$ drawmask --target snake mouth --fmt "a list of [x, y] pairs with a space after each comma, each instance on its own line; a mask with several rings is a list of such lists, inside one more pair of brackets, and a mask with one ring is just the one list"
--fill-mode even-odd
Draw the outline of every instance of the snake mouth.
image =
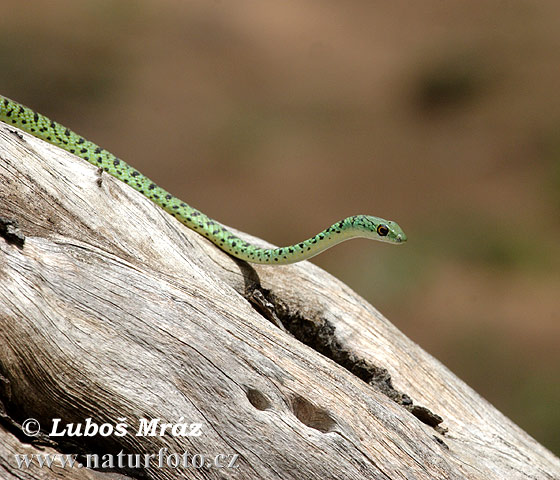
[[407, 240], [407, 238], [405, 234], [398, 234], [396, 237], [396, 242], [399, 243], [406, 242]]

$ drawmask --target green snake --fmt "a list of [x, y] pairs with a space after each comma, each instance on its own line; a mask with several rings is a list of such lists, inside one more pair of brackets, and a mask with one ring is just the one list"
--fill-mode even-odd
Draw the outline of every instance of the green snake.
[[54, 121], [18, 103], [0, 95], [0, 120], [18, 127], [28, 133], [74, 154], [122, 181], [141, 193], [192, 230], [206, 237], [224, 251], [233, 256], [248, 262], [264, 264], [289, 264], [310, 258], [341, 242], [352, 238], [363, 237], [380, 241], [399, 244], [407, 240], [406, 235], [396, 222], [369, 215], [356, 215], [343, 219], [316, 235], [300, 243], [280, 248], [262, 248], [243, 240], [220, 224], [168, 192], [116, 156]]

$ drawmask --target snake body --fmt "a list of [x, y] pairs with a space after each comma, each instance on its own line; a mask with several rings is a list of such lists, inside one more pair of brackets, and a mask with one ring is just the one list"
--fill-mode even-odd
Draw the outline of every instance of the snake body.
[[407, 237], [397, 223], [377, 217], [366, 215], [356, 215], [343, 219], [316, 235], [300, 243], [285, 247], [268, 249], [259, 247], [243, 240], [218, 223], [157, 185], [138, 171], [111, 153], [54, 121], [25, 106], [0, 95], [0, 120], [8, 124], [14, 125], [28, 133], [74, 154], [131, 186], [191, 229], [206, 237], [224, 251], [233, 256], [248, 262], [266, 264], [288, 264], [307, 259], [341, 242], [352, 238], [363, 237], [398, 244], [406, 241]]

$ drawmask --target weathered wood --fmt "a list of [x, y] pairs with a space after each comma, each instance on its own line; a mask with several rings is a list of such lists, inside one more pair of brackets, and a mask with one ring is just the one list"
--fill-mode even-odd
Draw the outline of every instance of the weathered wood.
[[[560, 477], [560, 460], [526, 434], [398, 330], [353, 291], [309, 262], [283, 267], [253, 266], [234, 260], [125, 185], [67, 153], [1, 123], [0, 132], [0, 223], [8, 226], [0, 238], [0, 398], [5, 413], [0, 418], [0, 478], [95, 478], [115, 475], [86, 469], [17, 469], [14, 453], [156, 454], [165, 447], [168, 454], [203, 454], [209, 460], [220, 453], [229, 461], [237, 455], [236, 468], [161, 468], [157, 465], [114, 471], [143, 478], [336, 479], [552, 479]], [[55, 417], [63, 424], [92, 422], [115, 425], [124, 417], [129, 426], [127, 435], [47, 437]], [[172, 423], [201, 423], [201, 436], [135, 436], [142, 418]], [[21, 426], [26, 418], [36, 418], [43, 427], [39, 437], [25, 437]], [[282, 324], [292, 335], [273, 324]]]

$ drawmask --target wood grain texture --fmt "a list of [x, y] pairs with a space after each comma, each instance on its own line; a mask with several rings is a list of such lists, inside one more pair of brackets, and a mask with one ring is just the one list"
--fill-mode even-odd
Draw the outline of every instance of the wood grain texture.
[[[0, 217], [17, 223], [26, 241], [21, 245], [6, 235], [0, 238], [0, 385], [0, 478], [116, 478], [114, 473], [69, 469], [17, 469], [13, 453], [49, 451], [67, 453], [156, 453], [163, 447], [174, 453], [239, 455], [236, 469], [176, 469], [156, 467], [115, 471], [134, 477], [156, 479], [184, 478], [287, 479], [559, 479], [560, 461], [409, 339], [352, 290], [309, 262], [283, 267], [251, 266], [230, 257], [159, 209], [138, 193], [73, 156], [0, 123]], [[114, 423], [125, 417], [131, 433], [122, 437], [47, 437], [53, 417], [80, 424], [88, 417], [99, 423]], [[202, 436], [189, 437], [133, 435], [141, 418], [202, 423]], [[43, 435], [32, 439], [21, 432], [21, 423], [30, 416], [41, 422]]]

